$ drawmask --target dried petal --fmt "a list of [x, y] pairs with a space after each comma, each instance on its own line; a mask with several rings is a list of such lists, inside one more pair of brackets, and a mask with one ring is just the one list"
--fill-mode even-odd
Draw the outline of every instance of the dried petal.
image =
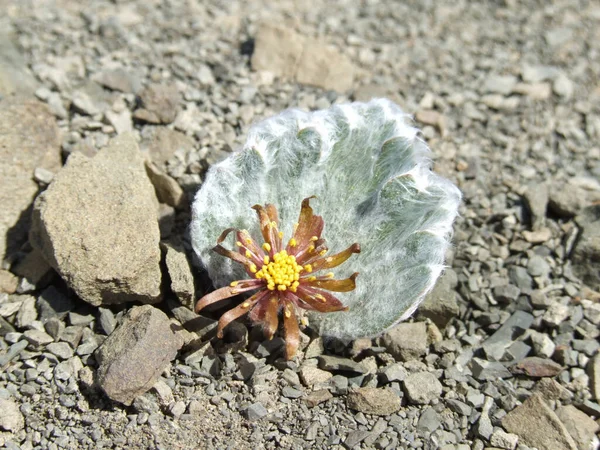
[[283, 317], [286, 346], [286, 359], [291, 360], [296, 353], [300, 342], [298, 321], [293, 303], [287, 303], [284, 307], [284, 312]]
[[318, 277], [313, 281], [308, 280], [305, 282], [308, 286], [325, 289], [330, 291], [341, 292], [345, 292], [352, 291], [356, 286], [355, 280], [358, 275], [358, 272], [352, 274], [349, 278], [341, 280], [330, 279], [327, 277]]
[[204, 308], [209, 305], [250, 290], [256, 289], [261, 286], [260, 280], [244, 280], [239, 282], [234, 286], [227, 286], [216, 290], [204, 296], [197, 303], [195, 309], [196, 313], [200, 312]]
[[302, 286], [297, 289], [295, 296], [303, 303], [298, 306], [308, 310], [314, 310], [320, 312], [332, 312], [345, 310], [349, 309], [344, 306], [342, 302], [334, 296], [326, 291], [304, 286]]
[[348, 248], [334, 255], [322, 258], [319, 258], [312, 263], [313, 269], [315, 271], [330, 269], [338, 266], [345, 262], [349, 257], [356, 253], [360, 253], [360, 246], [358, 243], [354, 243]]
[[263, 298], [269, 294], [264, 291], [259, 291], [253, 295], [249, 298], [245, 300], [239, 305], [223, 314], [219, 320], [217, 330], [217, 337], [222, 339], [223, 335], [223, 330], [229, 323], [243, 315], [249, 312], [252, 307]]

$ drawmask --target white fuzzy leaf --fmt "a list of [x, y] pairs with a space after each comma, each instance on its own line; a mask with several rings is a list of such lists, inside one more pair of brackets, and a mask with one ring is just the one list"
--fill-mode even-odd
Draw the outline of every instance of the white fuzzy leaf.
[[194, 200], [191, 233], [193, 246], [217, 288], [245, 276], [240, 267], [229, 260], [210, 251], [222, 230], [231, 227], [247, 229], [258, 239], [260, 234], [252, 205], [272, 203], [277, 207], [285, 237], [290, 238], [293, 223], [297, 221], [302, 199], [314, 195], [318, 197], [311, 202], [316, 213], [325, 219], [324, 235], [332, 255], [357, 241], [363, 250], [336, 269], [336, 278], [343, 278], [356, 271], [360, 273], [355, 291], [336, 295], [349, 307], [350, 311], [320, 315], [315, 319], [322, 334], [350, 338], [376, 335], [409, 316], [432, 288], [443, 268], [445, 252], [461, 196], [459, 190], [450, 182], [431, 172], [427, 146], [417, 135], [417, 130], [409, 125], [409, 117], [387, 99], [377, 99], [369, 102], [339, 105], [327, 110], [308, 113], [296, 110], [289, 110], [253, 126], [243, 149], [210, 169], [205, 182]]

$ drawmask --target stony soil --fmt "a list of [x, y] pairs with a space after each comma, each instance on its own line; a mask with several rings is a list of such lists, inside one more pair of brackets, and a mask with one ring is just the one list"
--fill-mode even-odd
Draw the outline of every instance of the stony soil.
[[[0, 20], [0, 252], [5, 257], [0, 276], [0, 443], [9, 449], [107, 448], [124, 449], [264, 448], [597, 449], [600, 412], [600, 83], [600, 5], [583, 1], [414, 2], [106, 1], [85, 2], [4, 0]], [[433, 152], [435, 170], [453, 180], [465, 195], [445, 273], [415, 318], [380, 337], [348, 343], [326, 342], [308, 332], [298, 359], [283, 361], [281, 338], [263, 342], [260, 332], [239, 323], [231, 325], [224, 340], [214, 338], [215, 318], [197, 318], [188, 308], [210, 285], [193, 264], [186, 236], [190, 199], [201, 185], [206, 169], [238, 148], [251, 124], [291, 106], [311, 110], [379, 96], [389, 97], [414, 116]], [[93, 230], [88, 241], [74, 241], [82, 229]], [[96, 264], [81, 260], [83, 247]]]

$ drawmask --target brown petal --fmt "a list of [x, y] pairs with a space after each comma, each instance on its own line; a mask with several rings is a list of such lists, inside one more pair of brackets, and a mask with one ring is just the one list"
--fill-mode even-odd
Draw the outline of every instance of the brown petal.
[[265, 336], [271, 340], [277, 329], [278, 321], [279, 300], [277, 296], [271, 293], [271, 297], [262, 301], [253, 308], [248, 317], [254, 323], [262, 325]]
[[237, 241], [241, 243], [243, 247], [240, 247], [240, 253], [244, 254], [247, 248], [255, 257], [258, 261], [261, 265], [265, 254], [263, 250], [256, 242], [252, 237], [247, 230], [238, 230], [236, 234]]
[[[344, 306], [343, 303], [329, 292], [305, 286], [301, 286], [297, 288], [295, 296], [299, 298], [303, 304], [298, 305], [308, 310], [315, 310], [319, 312], [331, 312], [348, 310], [348, 307]], [[285, 294], [289, 295], [291, 294], [287, 293]]]
[[314, 215], [311, 207], [310, 206], [310, 199], [315, 197], [314, 196], [303, 199], [301, 209], [298, 221], [298, 225], [294, 232], [293, 237], [296, 242], [296, 246], [292, 248], [290, 246], [289, 251], [292, 254], [297, 255], [297, 259], [300, 259], [300, 255], [306, 259], [306, 255], [312, 256], [310, 252], [307, 252], [307, 248], [311, 245], [315, 245], [311, 238], [314, 236], [320, 238], [324, 225], [323, 217]]
[[269, 293], [268, 291], [259, 291], [253, 295], [249, 298], [245, 300], [239, 305], [223, 314], [219, 320], [217, 330], [217, 337], [222, 339], [223, 335], [223, 329], [230, 323], [234, 320], [245, 314], [258, 302], [262, 299], [266, 297]]
[[298, 348], [300, 342], [298, 321], [293, 303], [289, 302], [284, 307], [283, 317], [286, 346], [286, 359], [289, 360], [293, 358]]
[[330, 269], [338, 266], [345, 262], [352, 254], [356, 253], [360, 253], [361, 249], [359, 243], [354, 243], [348, 248], [334, 255], [321, 258], [318, 259], [312, 263], [312, 267], [314, 272], [321, 270]]
[[209, 305], [244, 292], [258, 288], [263, 284], [260, 280], [244, 280], [238, 282], [238, 285], [234, 287], [230, 286], [223, 287], [208, 294], [201, 298], [197, 303], [195, 309], [196, 313], [198, 313], [204, 308]]
[[251, 207], [256, 210], [259, 220], [261, 232], [264, 240], [267, 243], [272, 247], [271, 256], [281, 249], [281, 238], [278, 233], [277, 213], [275, 208], [272, 204], [268, 204], [264, 207], [258, 204]]
[[[253, 276], [255, 272], [250, 269], [253, 267], [258, 268], [259, 266], [251, 259], [240, 253], [229, 250], [220, 245], [216, 245], [212, 250], [217, 253], [221, 255], [229, 258], [245, 266], [247, 272], [249, 276]], [[259, 263], [262, 264], [262, 262]]]
[[341, 280], [328, 279], [327, 277], [317, 277], [317, 279], [313, 281], [308, 281], [305, 277], [301, 282], [306, 285], [312, 287], [325, 289], [330, 291], [341, 292], [346, 292], [354, 290], [356, 286], [355, 280], [358, 275], [358, 272], [352, 274], [349, 278]]

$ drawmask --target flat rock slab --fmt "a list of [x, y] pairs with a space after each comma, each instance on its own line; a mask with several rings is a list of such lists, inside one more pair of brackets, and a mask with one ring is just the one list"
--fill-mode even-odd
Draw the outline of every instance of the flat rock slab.
[[522, 404], [511, 411], [503, 418], [502, 425], [506, 430], [519, 436], [519, 441], [528, 446], [542, 449], [567, 450], [574, 450], [578, 447], [561, 421], [554, 412], [545, 402], [539, 394], [534, 394]]
[[182, 339], [171, 329], [171, 323], [166, 315], [158, 309], [150, 305], [133, 307], [126, 317], [122, 325], [113, 332], [104, 342], [96, 353], [96, 358], [99, 364], [98, 373], [98, 384], [111, 399], [129, 406], [134, 399], [147, 391], [154, 386], [164, 368], [174, 359], [183, 344]]
[[55, 120], [48, 107], [39, 101], [26, 98], [8, 98], [0, 101], [0, 202], [2, 206], [0, 214], [0, 259], [18, 249], [26, 240], [30, 222], [30, 208], [38, 192], [39, 187], [35, 181], [33, 175], [36, 168], [41, 167], [55, 172], [61, 167], [60, 146], [60, 134]]
[[394, 391], [388, 388], [365, 388], [359, 388], [350, 392], [347, 397], [347, 404], [349, 408], [366, 414], [383, 415], [389, 415], [398, 411], [401, 406], [401, 399]]
[[114, 139], [92, 159], [78, 153], [71, 154], [66, 165], [55, 177], [50, 187], [36, 199], [30, 238], [32, 245], [40, 250], [51, 265], [60, 274], [82, 299], [93, 305], [107, 305], [135, 301], [143, 303], [157, 303], [161, 297], [160, 287], [161, 283], [158, 213], [158, 205], [153, 187], [146, 175], [142, 155], [133, 136], [128, 133]]

